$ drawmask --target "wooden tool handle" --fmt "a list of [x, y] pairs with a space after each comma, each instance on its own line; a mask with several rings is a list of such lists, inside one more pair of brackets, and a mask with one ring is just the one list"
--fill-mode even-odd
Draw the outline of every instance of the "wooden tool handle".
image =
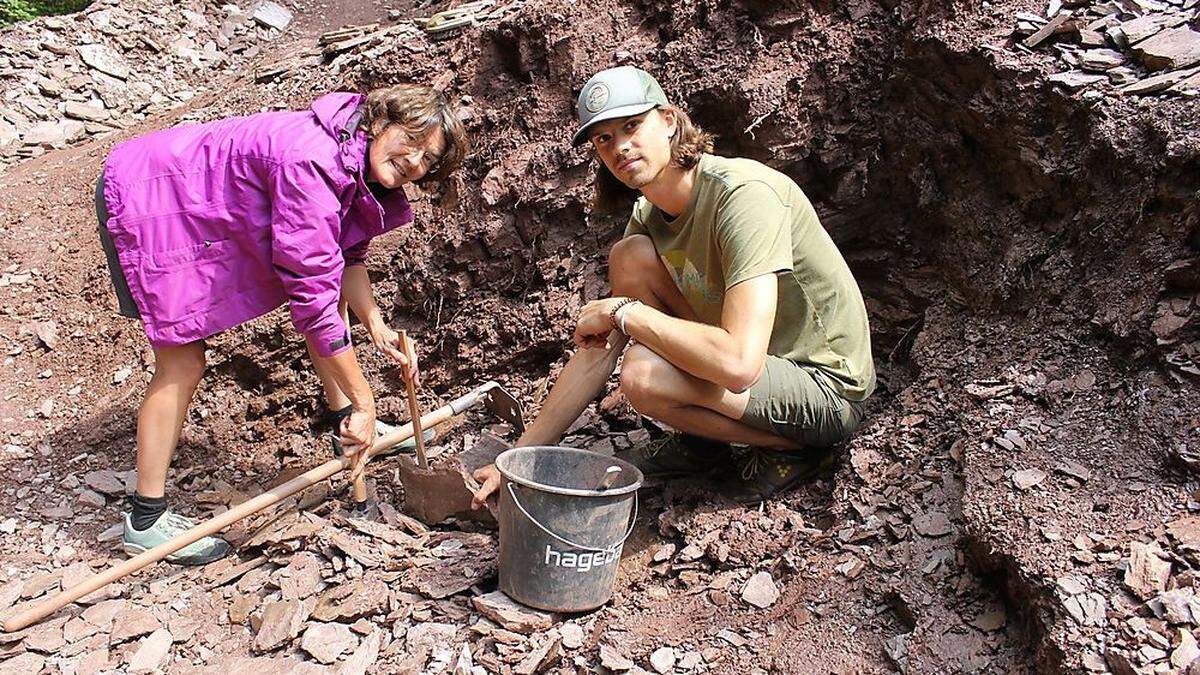
[[[406, 380], [407, 395], [410, 414], [414, 428], [414, 434], [418, 464], [421, 469], [428, 469], [428, 462], [425, 450], [419, 403], [416, 397], [416, 386], [414, 377], [408, 376]], [[415, 362], [415, 357], [412, 347], [405, 330], [400, 330], [399, 334], [405, 355], [409, 365], [409, 374], [413, 373], [413, 366]]]

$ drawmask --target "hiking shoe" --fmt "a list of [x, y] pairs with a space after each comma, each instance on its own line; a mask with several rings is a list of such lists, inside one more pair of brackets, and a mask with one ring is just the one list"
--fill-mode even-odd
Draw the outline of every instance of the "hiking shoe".
[[[177, 536], [194, 527], [196, 523], [190, 519], [172, 512], [169, 510], [160, 515], [153, 525], [145, 530], [136, 530], [132, 525], [130, 512], [124, 514], [123, 546], [126, 553], [132, 556], [137, 555]], [[232, 551], [231, 546], [223, 539], [213, 536], [206, 536], [167, 556], [165, 560], [172, 563], [183, 565], [204, 565], [225, 557]]]
[[627, 450], [615, 453], [616, 457], [632, 464], [641, 470], [646, 478], [669, 478], [708, 473], [728, 463], [732, 457], [730, 444], [684, 433], [674, 433]]
[[833, 466], [836, 456], [832, 449], [823, 448], [800, 455], [785, 452], [748, 446], [740, 451], [737, 458], [737, 471], [733, 478], [723, 486], [723, 493], [738, 502], [748, 504], [761, 502], [785, 491]]
[[[397, 454], [411, 454], [415, 452], [416, 440], [414, 436], [376, 455], [378, 458]], [[336, 425], [329, 433], [330, 442], [335, 457], [342, 457], [343, 451], [340, 436], [340, 431]], [[399, 428], [376, 419], [376, 437], [378, 438], [397, 430]], [[423, 429], [423, 438], [426, 443], [430, 442], [436, 434], [435, 428]]]

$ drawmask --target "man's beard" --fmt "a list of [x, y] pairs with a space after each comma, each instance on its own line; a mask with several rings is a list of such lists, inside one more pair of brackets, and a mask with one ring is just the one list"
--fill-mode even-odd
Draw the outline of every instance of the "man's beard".
[[[621, 181], [628, 187], [635, 190], [640, 190], [656, 180], [662, 174], [663, 168], [651, 175], [648, 171], [640, 171], [631, 176], [628, 181]], [[642, 161], [645, 162], [644, 158]]]

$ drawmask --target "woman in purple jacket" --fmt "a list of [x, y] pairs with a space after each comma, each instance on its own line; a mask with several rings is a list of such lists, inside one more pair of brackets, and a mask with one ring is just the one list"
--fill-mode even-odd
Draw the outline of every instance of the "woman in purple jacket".
[[[168, 510], [164, 492], [168, 469], [192, 397], [205, 368], [205, 338], [288, 304], [292, 322], [304, 338], [338, 425], [341, 444], [349, 455], [371, 445], [377, 432], [373, 394], [357, 362], [339, 304], [344, 301], [364, 325], [374, 345], [415, 377], [418, 364], [406, 362], [398, 334], [387, 325], [374, 299], [364, 260], [371, 238], [411, 222], [413, 214], [402, 186], [415, 180], [442, 180], [460, 164], [467, 150], [464, 127], [443, 95], [423, 86], [399, 85], [361, 95], [337, 92], [320, 97], [306, 111], [266, 113], [168, 129], [122, 143], [110, 152], [96, 192], [100, 234], [122, 315], [141, 319], [157, 361], [137, 419], [137, 490], [123, 527], [126, 552], [139, 553], [193, 526], [191, 521]], [[226, 541], [208, 536], [167, 558], [181, 564], [205, 564], [229, 553]]]

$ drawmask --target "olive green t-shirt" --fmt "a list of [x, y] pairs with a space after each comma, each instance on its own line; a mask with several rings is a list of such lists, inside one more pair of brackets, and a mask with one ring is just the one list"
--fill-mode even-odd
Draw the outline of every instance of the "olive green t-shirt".
[[624, 236], [642, 234], [650, 236], [662, 260], [700, 320], [711, 325], [720, 325], [725, 291], [740, 282], [765, 274], [778, 274], [779, 302], [767, 353], [815, 367], [835, 390], [848, 400], [864, 401], [876, 387], [868, 321], [860, 290], [840, 252], [818, 220], [816, 212], [799, 187], [785, 175], [755, 161], [704, 154], [700, 160], [690, 205], [671, 222], [643, 196], [637, 200]]

